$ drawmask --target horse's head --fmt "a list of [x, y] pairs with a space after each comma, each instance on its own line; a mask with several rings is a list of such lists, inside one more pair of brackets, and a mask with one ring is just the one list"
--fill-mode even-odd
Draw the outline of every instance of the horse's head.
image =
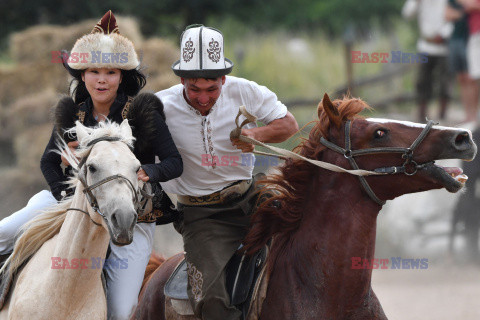
[[[268, 196], [254, 215], [251, 222], [252, 227], [244, 241], [246, 251], [251, 253], [256, 252], [275, 235], [276, 249], [272, 249], [270, 259], [274, 260], [280, 256], [291, 261], [291, 256], [284, 255], [285, 248], [295, 249], [301, 241], [294, 237], [300, 237], [298, 230], [305, 226], [305, 237], [310, 241], [312, 234], [317, 233], [319, 225], [323, 228], [326, 222], [335, 230], [330, 239], [337, 247], [342, 235], [336, 228], [343, 224], [344, 213], [348, 216], [354, 209], [356, 213], [367, 212], [378, 212], [381, 205], [386, 201], [404, 194], [442, 188], [454, 193], [463, 187], [465, 179], [460, 168], [443, 168], [435, 164], [435, 160], [446, 159], [472, 160], [476, 154], [477, 148], [473, 141], [469, 130], [436, 126], [431, 121], [427, 125], [378, 119], [364, 119], [357, 114], [370, 107], [360, 99], [347, 99], [331, 101], [326, 93], [318, 108], [318, 121], [310, 132], [309, 138], [304, 140], [295, 150], [301, 157], [293, 156], [280, 167], [277, 174], [273, 174], [263, 182], [265, 191]], [[308, 243], [308, 254], [323, 253], [320, 245]], [[372, 216], [368, 214], [369, 219], [354, 219], [368, 228], [367, 220], [372, 221]], [[345, 170], [356, 170], [346, 174]], [[360, 178], [352, 174], [358, 174]]]
[[[78, 153], [82, 159], [78, 166], [78, 176], [87, 198], [93, 210], [89, 210], [92, 220], [97, 221], [102, 220], [102, 224], [108, 229], [113, 243], [120, 245], [126, 245], [131, 243], [133, 239], [133, 229], [137, 220], [137, 210], [138, 201], [137, 197], [138, 183], [136, 172], [140, 169], [140, 163], [130, 149], [134, 140], [128, 121], [124, 120], [120, 126], [113, 123], [102, 124], [99, 129], [87, 128], [77, 121], [76, 132], [80, 147]], [[103, 219], [98, 217], [103, 215]]]
[[[324, 161], [334, 163], [344, 168], [354, 169], [355, 165], [362, 169], [384, 174], [364, 177], [373, 192], [373, 196], [367, 191], [372, 199], [377, 197], [380, 203], [404, 194], [442, 188], [446, 188], [449, 192], [456, 192], [462, 188], [467, 178], [460, 168], [447, 168], [436, 165], [434, 161], [442, 159], [452, 159], [471, 160], [475, 157], [477, 149], [469, 130], [463, 129], [438, 126], [430, 122], [426, 125], [409, 122], [380, 119], [363, 119], [356, 114], [369, 106], [359, 99], [336, 100], [332, 103], [326, 94], [319, 108], [319, 116], [322, 129], [320, 141], [317, 147], [318, 151], [330, 148], [321, 154]], [[341, 148], [335, 150], [335, 146], [327, 142], [332, 143]], [[365, 190], [369, 188], [364, 186]]]

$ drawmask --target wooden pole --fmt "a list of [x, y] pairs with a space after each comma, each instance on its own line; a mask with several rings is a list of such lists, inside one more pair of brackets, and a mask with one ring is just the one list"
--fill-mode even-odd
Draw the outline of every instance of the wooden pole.
[[347, 93], [348, 91], [351, 96], [354, 96], [354, 89], [353, 70], [353, 65], [351, 55], [353, 44], [350, 42], [345, 42], [345, 57], [346, 71]]
[[347, 87], [347, 92], [352, 96], [354, 96], [354, 90], [353, 69], [352, 58], [351, 54], [355, 37], [355, 30], [354, 25], [350, 23], [351, 24], [347, 25], [344, 31], [343, 38], [344, 45], [345, 51], [345, 59]]

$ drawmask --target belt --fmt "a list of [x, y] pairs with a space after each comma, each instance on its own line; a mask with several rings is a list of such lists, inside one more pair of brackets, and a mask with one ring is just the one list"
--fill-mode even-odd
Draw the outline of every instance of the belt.
[[446, 39], [439, 37], [423, 37], [422, 39], [427, 42], [429, 43], [436, 44], [440, 45], [445, 43], [446, 41]]
[[198, 196], [178, 195], [178, 202], [184, 205], [191, 206], [201, 206], [219, 204], [227, 204], [232, 201], [236, 200], [242, 197], [248, 190], [252, 184], [252, 179], [248, 180], [241, 180], [221, 190], [208, 195], [202, 196]]

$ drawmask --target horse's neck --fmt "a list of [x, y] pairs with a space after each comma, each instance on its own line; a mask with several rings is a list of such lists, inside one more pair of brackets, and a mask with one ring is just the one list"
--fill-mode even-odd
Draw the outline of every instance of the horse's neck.
[[[369, 198], [365, 196], [359, 186], [360, 182], [355, 178], [352, 183], [343, 183], [334, 189], [342, 192], [330, 193], [330, 197], [325, 198], [321, 196], [312, 198], [306, 209], [307, 214], [299, 230], [305, 240], [304, 253], [309, 256], [313, 254], [313, 258], [318, 263], [327, 267], [327, 270], [315, 270], [325, 278], [325, 285], [337, 285], [336, 281], [347, 281], [355, 279], [356, 289], [362, 291], [370, 285], [371, 270], [364, 270], [360, 273], [352, 271], [352, 258], [359, 257], [367, 259], [373, 259], [375, 251], [376, 221], [380, 207]], [[348, 290], [355, 296], [361, 292], [354, 292], [353, 287]], [[329, 193], [320, 191], [317, 195], [325, 195]], [[325, 187], [317, 186], [317, 190]], [[327, 275], [336, 275], [333, 278]]]
[[[108, 247], [109, 239], [109, 235], [105, 228], [95, 225], [87, 215], [79, 211], [67, 211], [65, 220], [58, 235], [53, 254], [52, 261], [52, 265], [76, 269], [77, 272], [56, 273], [62, 277], [61, 281], [66, 281], [71, 280], [75, 286], [88, 286], [90, 281], [97, 281], [101, 278], [94, 275], [96, 274], [100, 275], [101, 267], [92, 267], [92, 259], [104, 259]], [[75, 208], [86, 211], [88, 210], [87, 202], [81, 192], [77, 191], [72, 201], [71, 208]], [[82, 265], [87, 266], [87, 268], [82, 269]], [[54, 259], [57, 261], [55, 265]], [[66, 277], [71, 279], [64, 279]]]
[[[305, 215], [299, 229], [290, 238], [285, 246], [286, 251], [279, 256], [274, 270], [282, 270], [271, 275], [277, 278], [275, 282], [286, 282], [291, 291], [288, 295], [297, 295], [294, 300], [302, 300], [302, 310], [315, 310], [319, 312], [322, 306], [337, 306], [339, 311], [354, 308], [359, 299], [368, 298], [370, 292], [371, 270], [367, 269], [357, 270], [352, 270], [352, 258], [357, 257], [368, 259], [373, 259], [375, 246], [376, 220], [380, 207], [363, 194], [357, 178], [342, 182], [337, 179], [330, 182], [323, 180], [311, 183], [314, 191], [304, 209]], [[308, 307], [309, 301], [313, 304]]]

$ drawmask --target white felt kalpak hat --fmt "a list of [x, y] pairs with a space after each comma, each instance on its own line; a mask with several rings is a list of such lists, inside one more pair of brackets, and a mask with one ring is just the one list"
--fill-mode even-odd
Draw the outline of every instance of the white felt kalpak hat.
[[186, 28], [181, 37], [181, 58], [172, 65], [172, 70], [177, 76], [185, 78], [217, 78], [225, 75], [231, 72], [233, 65], [232, 61], [224, 57], [224, 48], [223, 35], [219, 30], [201, 25], [193, 25]]
[[89, 68], [115, 68], [125, 70], [130, 70], [135, 69], [140, 65], [133, 43], [127, 38], [120, 34], [116, 20], [110, 9], [100, 20], [94, 28], [91, 33], [83, 36], [77, 40], [72, 49], [68, 61], [68, 66], [73, 69], [78, 70], [83, 70]]

